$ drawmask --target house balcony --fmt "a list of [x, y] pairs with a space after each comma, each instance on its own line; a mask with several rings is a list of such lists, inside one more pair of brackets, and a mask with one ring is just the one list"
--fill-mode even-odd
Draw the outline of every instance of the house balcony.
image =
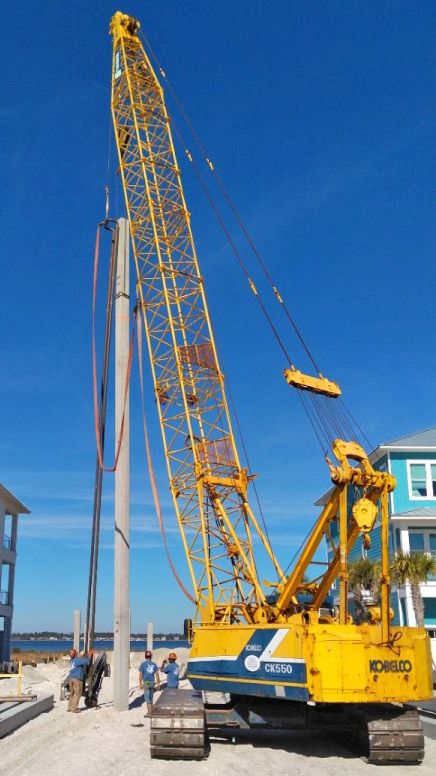
[[16, 554], [11, 537], [7, 535], [4, 535], [2, 544], [0, 542], [0, 562], [7, 564], [14, 564], [16, 560]]
[[12, 540], [10, 536], [4, 535], [3, 542], [3, 547], [8, 550], [11, 550], [12, 548]]
[[8, 603], [4, 604], [0, 602], [0, 617], [8, 618], [12, 618], [13, 612], [13, 606], [8, 604]]

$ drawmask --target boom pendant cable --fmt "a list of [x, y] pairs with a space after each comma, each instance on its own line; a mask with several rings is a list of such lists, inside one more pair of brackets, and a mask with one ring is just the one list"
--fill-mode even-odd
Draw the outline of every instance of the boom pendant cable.
[[[279, 346], [291, 367], [293, 366], [290, 356], [263, 302], [259, 293], [250, 277], [248, 270], [228, 230], [221, 213], [195, 160], [191, 156], [190, 160], [200, 186], [224, 234], [239, 265], [251, 288]], [[310, 422], [325, 455], [326, 447], [321, 441], [319, 434], [315, 428], [313, 415], [317, 417], [317, 425], [323, 427], [323, 434], [327, 442], [327, 448], [329, 448], [332, 440], [338, 435], [332, 430], [328, 431], [328, 423], [330, 416], [319, 401], [320, 397], [312, 395], [310, 404], [307, 397], [302, 397], [300, 390], [298, 393], [302, 406]], [[180, 142], [185, 145], [184, 138], [173, 119], [173, 125]]]
[[286, 316], [315, 370], [320, 374], [320, 370], [285, 302], [274, 282], [266, 263], [256, 246], [252, 237], [243, 221], [241, 216], [227, 191], [219, 174], [207, 153], [206, 149], [182, 103], [175, 89], [169, 79], [150, 43], [144, 33], [140, 31], [140, 35], [159, 69], [161, 75], [164, 80], [197, 147], [203, 160], [211, 172], [239, 227], [250, 247], [262, 271], [273, 291], [275, 298], [282, 308]]
[[[228, 379], [226, 376], [226, 386], [230, 399], [230, 403], [237, 427], [248, 470], [250, 473], [252, 470], [244, 437], [240, 421]], [[271, 549], [272, 546], [260, 499], [257, 487], [255, 482], [253, 479], [252, 485], [261, 518], [262, 523], [266, 538]], [[275, 570], [278, 576], [277, 568], [275, 566]], [[223, 363], [222, 357], [220, 356], [221, 363]]]
[[[291, 313], [277, 287], [274, 282], [265, 260], [257, 247], [236, 206], [228, 193], [220, 176], [207, 153], [203, 143], [151, 45], [145, 34], [141, 30], [139, 34], [160, 72], [200, 153], [201, 157], [214, 177], [215, 181], [253, 253], [262, 271], [296, 336], [317, 373], [321, 376], [319, 367]], [[313, 405], [313, 410], [324, 426], [330, 426], [329, 437], [331, 441], [337, 436], [349, 436], [353, 438], [358, 438], [359, 434], [372, 446], [350, 411], [345, 406], [343, 400], [341, 409], [332, 406], [331, 402], [324, 403], [317, 400], [321, 397], [316, 396]], [[193, 165], [200, 184], [239, 263], [243, 272], [247, 279], [253, 292], [257, 297], [260, 306], [280, 347], [289, 361], [289, 355], [269, 315], [261, 298], [250, 277], [247, 269], [239, 254], [221, 215], [192, 155], [188, 150], [185, 142], [173, 119], [173, 125], [179, 138], [186, 150], [187, 157]], [[347, 422], [342, 407], [344, 407], [354, 427]]]

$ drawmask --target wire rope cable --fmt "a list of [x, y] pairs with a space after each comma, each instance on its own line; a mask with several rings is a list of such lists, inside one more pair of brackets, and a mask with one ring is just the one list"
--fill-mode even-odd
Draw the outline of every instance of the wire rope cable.
[[[193, 166], [194, 172], [201, 188], [212, 210], [215, 215], [237, 261], [252, 290], [280, 348], [284, 354], [291, 367], [293, 366], [290, 356], [263, 302], [259, 293], [254, 285], [247, 268], [228, 230], [222, 215], [195, 161], [192, 157], [190, 161]], [[315, 430], [314, 421], [318, 427], [318, 431], [314, 432], [320, 442], [319, 431], [322, 426], [322, 434], [327, 437], [327, 447], [330, 446], [335, 434], [326, 432], [327, 425], [326, 421], [328, 417], [325, 413], [321, 404], [315, 400], [321, 398], [310, 393], [312, 403], [311, 407], [299, 391], [298, 393], [304, 410], [308, 416], [312, 426]], [[176, 134], [182, 145], [186, 145], [182, 134], [173, 118], [173, 126]], [[322, 451], [325, 453], [325, 445], [320, 441]], [[316, 422], [314, 416], [318, 416]]]
[[[132, 361], [135, 327], [132, 327], [130, 339], [127, 366], [125, 378], [122, 417], [119, 431], [116, 435], [117, 440], [114, 463], [110, 466], [104, 465], [100, 430], [99, 409], [97, 381], [96, 325], [97, 284], [98, 280], [99, 250], [101, 224], [97, 229], [94, 259], [93, 293], [92, 326], [92, 360], [93, 384], [94, 423], [99, 466], [103, 471], [116, 472], [124, 434], [126, 405], [129, 387]], [[108, 301], [107, 314], [111, 322], [114, 296], [116, 257], [110, 263], [110, 282], [112, 286], [112, 293]], [[104, 379], [107, 380], [107, 368], [106, 361], [109, 357], [105, 343], [104, 360]], [[110, 348], [110, 339], [107, 347]], [[118, 245], [118, 235], [116, 239]]]
[[[86, 618], [86, 629], [84, 647], [86, 651], [93, 647], [94, 639], [99, 546], [103, 471], [100, 465], [98, 451], [96, 457], [94, 492], [93, 513], [87, 599]], [[105, 440], [105, 429], [109, 364], [109, 357], [112, 329], [112, 302], [114, 294], [115, 265], [118, 242], [118, 230], [106, 225], [111, 232], [111, 253], [107, 295], [103, 358], [98, 421], [98, 433], [101, 449], [104, 450]], [[96, 244], [95, 253], [99, 250]]]
[[[224, 185], [222, 179], [208, 155], [204, 145], [164, 69], [148, 38], [140, 31], [144, 44], [158, 68], [203, 159], [212, 173], [217, 184], [238, 225], [256, 258], [256, 260], [273, 291], [275, 297], [282, 307], [286, 316], [309, 359], [317, 372], [321, 375], [320, 369], [299, 328], [289, 310], [273, 279], [265, 260], [257, 247], [236, 206]], [[336, 435], [344, 436], [344, 430], [352, 438], [361, 436], [372, 446], [357, 422], [342, 400], [340, 409], [333, 406], [331, 400], [326, 397], [318, 397], [314, 400], [323, 398], [324, 402], [318, 402], [319, 408], [314, 407], [314, 412], [320, 416], [324, 415], [323, 423], [331, 426], [330, 433], [330, 444]], [[289, 360], [288, 352], [275, 327], [257, 290], [252, 282], [247, 268], [239, 254], [221, 215], [205, 182], [197, 173], [198, 166], [196, 172], [202, 188], [210, 203], [228, 240], [232, 242], [232, 249], [253, 291], [258, 297], [258, 301], [278, 343]], [[194, 159], [190, 153], [173, 117], [173, 124], [191, 163], [195, 165]], [[346, 415], [351, 421], [351, 425], [346, 420]], [[345, 413], [340, 410], [345, 407]]]
[[320, 370], [301, 332], [289, 310], [273, 279], [266, 263], [256, 245], [233, 201], [227, 191], [219, 174], [207, 153], [206, 149], [169, 78], [162, 67], [156, 54], [145, 34], [140, 30], [140, 35], [143, 39], [145, 47], [149, 50], [150, 54], [155, 61], [160, 73], [166, 84], [185, 122], [204, 161], [211, 172], [234, 217], [256, 258], [258, 264], [272, 289], [276, 299], [282, 307], [288, 320], [291, 325], [314, 368], [320, 374]]
[[[117, 223], [112, 227], [108, 218], [108, 200], [106, 196], [106, 220], [100, 223], [97, 228], [94, 256], [92, 320], [92, 363], [93, 385], [94, 423], [97, 451], [96, 456], [93, 511], [86, 616], [85, 650], [92, 648], [94, 642], [100, 530], [103, 471], [112, 472], [116, 470], [124, 434], [126, 405], [129, 389], [135, 331], [133, 326], [130, 339], [128, 360], [125, 379], [122, 418], [119, 431], [116, 435], [116, 448], [114, 464], [110, 467], [105, 465], [103, 460], [104, 456], [106, 419], [109, 373], [109, 363], [112, 335], [113, 309], [119, 232]], [[96, 340], [96, 311], [98, 271], [101, 227], [111, 232], [111, 249], [106, 306], [100, 397], [98, 398]]]
[[[226, 385], [230, 400], [230, 403], [235, 420], [248, 470], [251, 471], [252, 467], [251, 467], [247, 448], [239, 417], [233, 397], [233, 396], [227, 376], [225, 379]], [[252, 485], [262, 524], [270, 549], [272, 549], [272, 545], [262, 507], [256, 483], [252, 479]], [[277, 573], [277, 569], [274, 563], [274, 567]], [[220, 360], [222, 364], [222, 359], [220, 355]]]
[[143, 373], [142, 342], [142, 319], [139, 302], [137, 302], [136, 309], [138, 366], [140, 387], [143, 429], [146, 454], [149, 477], [155, 509], [167, 559], [175, 579], [179, 587], [188, 600], [196, 606], [197, 602], [187, 589], [180, 577], [173, 561], [168, 545], [159, 494], [153, 462], [149, 437], [145, 405], [145, 397]]
[[[190, 159], [196, 176], [200, 186], [224, 234], [239, 265], [251, 288], [279, 346], [288, 362], [291, 367], [293, 366], [290, 356], [254, 284], [246, 266], [230, 234], [220, 211], [214, 200], [210, 191], [194, 159]], [[173, 126], [181, 144], [185, 146], [184, 137], [173, 118]], [[309, 418], [309, 410], [306, 402], [303, 398], [302, 405], [304, 410], [308, 416], [312, 426], [314, 428], [313, 417]], [[312, 412], [317, 415], [321, 415], [320, 409], [315, 405]], [[318, 420], [318, 426], [323, 425], [325, 429], [325, 420]], [[327, 446], [328, 448], [334, 435], [330, 435]], [[325, 451], [325, 446], [321, 443], [322, 450]], [[319, 441], [319, 435], [316, 431], [316, 435]], [[300, 401], [302, 397], [299, 391]]]

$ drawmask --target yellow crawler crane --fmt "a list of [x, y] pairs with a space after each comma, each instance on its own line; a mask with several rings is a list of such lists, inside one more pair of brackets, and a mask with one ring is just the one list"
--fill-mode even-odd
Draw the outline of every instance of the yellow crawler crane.
[[[418, 712], [401, 704], [432, 697], [429, 639], [424, 629], [392, 626], [389, 602], [388, 495], [396, 485], [391, 474], [374, 470], [363, 448], [354, 441], [333, 440], [334, 462], [328, 460], [333, 487], [322, 512], [290, 574], [284, 574], [248, 501], [249, 473], [240, 464], [211, 326], [162, 88], [141, 43], [138, 20], [117, 11], [109, 25], [113, 39], [112, 114], [137, 274], [137, 281], [172, 496], [196, 602], [188, 676], [195, 690], [225, 694], [225, 705], [203, 704], [200, 695], [168, 692], [152, 714], [152, 755], [157, 756], [204, 756], [204, 717], [209, 728], [246, 727], [259, 722], [283, 728], [304, 724], [351, 730], [364, 739], [370, 760], [420, 762], [425, 746]], [[377, 518], [381, 526], [381, 605], [369, 607], [369, 622], [356, 624], [348, 612], [347, 557], [359, 534], [367, 547]], [[291, 366], [284, 375], [290, 385], [325, 402], [339, 397], [340, 387], [325, 378], [306, 376]], [[277, 580], [266, 595], [258, 577], [253, 549], [254, 534], [259, 538]], [[308, 583], [305, 576], [321, 542], [327, 538], [333, 559], [320, 576]], [[339, 578], [339, 612], [324, 605], [335, 578]]]

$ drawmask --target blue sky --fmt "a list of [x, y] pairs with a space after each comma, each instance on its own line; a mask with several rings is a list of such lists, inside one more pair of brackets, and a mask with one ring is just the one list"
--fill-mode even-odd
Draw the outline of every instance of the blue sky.
[[[431, 108], [434, 70], [431, 55], [432, 6], [426, 2], [341, 2], [160, 0], [120, 7], [138, 18], [253, 235], [324, 373], [341, 382], [347, 404], [373, 444], [434, 425], [434, 235], [431, 218]], [[20, 522], [14, 630], [71, 629], [73, 607], [85, 608], [95, 450], [92, 410], [91, 357], [92, 250], [96, 224], [103, 216], [109, 152], [111, 43], [107, 24], [116, 7], [110, 2], [16, 1], [3, 11], [4, 30], [1, 114], [2, 276], [0, 480], [33, 511]], [[319, 447], [297, 399], [284, 383], [282, 358], [211, 215], [178, 148], [186, 194], [218, 344], [235, 399], [273, 543], [285, 566], [316, 516], [313, 500], [330, 484]], [[152, 619], [158, 629], [179, 630], [190, 609], [173, 580], [162, 549], [151, 499], [141, 433], [136, 369], [132, 381], [132, 625], [137, 631]], [[111, 476], [105, 476], [97, 629], [112, 628], [113, 509]], [[178, 568], [185, 573], [165, 475], [161, 445], [148, 383], [152, 443], [170, 542]], [[112, 144], [109, 166], [113, 215], [124, 215]], [[301, 354], [291, 336], [288, 343], [298, 365]]]

